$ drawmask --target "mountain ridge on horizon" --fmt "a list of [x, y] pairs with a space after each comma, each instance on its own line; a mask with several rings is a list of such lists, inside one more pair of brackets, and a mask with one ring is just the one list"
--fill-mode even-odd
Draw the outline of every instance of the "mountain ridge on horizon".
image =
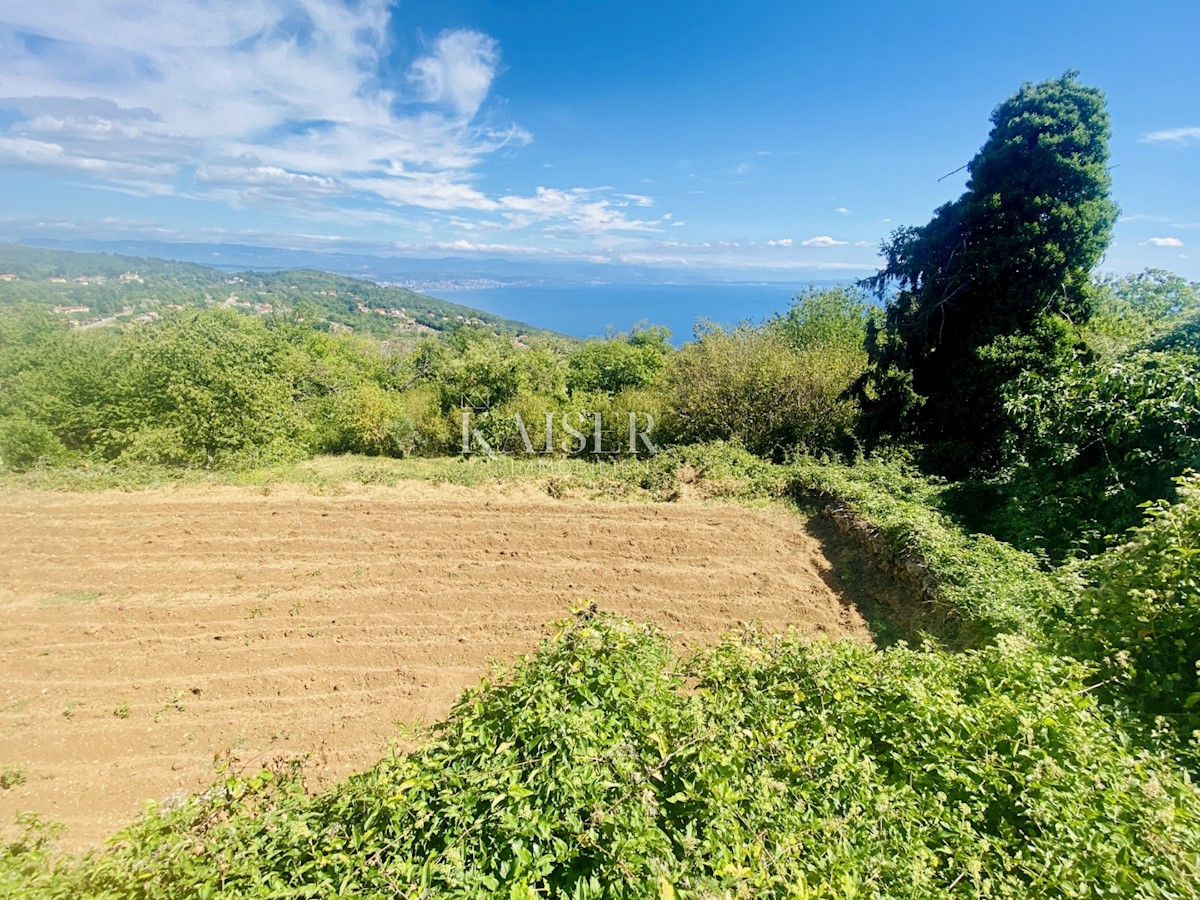
[[79, 326], [88, 327], [153, 321], [166, 309], [236, 307], [261, 315], [295, 309], [301, 302], [318, 309], [323, 322], [385, 339], [410, 339], [423, 333], [444, 331], [458, 327], [458, 323], [486, 325], [510, 334], [541, 334], [573, 340], [571, 335], [445, 299], [430, 296], [399, 285], [374, 282], [370, 279], [310, 268], [224, 269], [207, 264], [149, 256], [41, 247], [26, 243], [0, 243], [0, 306], [21, 303], [53, 309], [56, 314], [77, 316]]
[[519, 261], [496, 256], [470, 260], [460, 256], [432, 257], [386, 256], [229, 243], [40, 238], [24, 238], [14, 241], [17, 245], [44, 249], [105, 253], [162, 259], [197, 264], [224, 271], [312, 269], [383, 283], [393, 283], [416, 289], [433, 286], [460, 289], [475, 287], [600, 284], [714, 284], [791, 283], [834, 284], [848, 279], [799, 277], [799, 273], [764, 272], [760, 274], [724, 269], [663, 268], [612, 263], [561, 260]]

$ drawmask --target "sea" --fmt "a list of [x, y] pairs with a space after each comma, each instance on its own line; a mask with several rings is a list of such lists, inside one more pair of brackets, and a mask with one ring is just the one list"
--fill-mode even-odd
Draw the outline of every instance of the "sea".
[[[423, 293], [538, 327], [582, 338], [627, 332], [636, 325], [666, 325], [676, 346], [693, 339], [696, 322], [705, 319], [724, 326], [746, 322], [757, 323], [788, 310], [793, 296], [812, 282], [796, 283], [644, 284], [597, 284], [554, 286], [512, 286], [477, 288], [468, 290], [424, 290]], [[821, 282], [826, 287], [837, 282]]]

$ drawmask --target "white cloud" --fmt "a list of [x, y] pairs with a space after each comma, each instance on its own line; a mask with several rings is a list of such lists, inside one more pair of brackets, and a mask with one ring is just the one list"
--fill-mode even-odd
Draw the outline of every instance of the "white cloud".
[[744, 162], [734, 166], [733, 173], [737, 175], [743, 175], [752, 171], [753, 167], [750, 163]]
[[500, 61], [498, 46], [494, 39], [476, 30], [446, 31], [437, 38], [430, 54], [416, 60], [412, 65], [411, 77], [418, 85], [424, 101], [449, 105], [464, 119], [473, 118], [489, 91]]
[[849, 215], [849, 210], [844, 207], [839, 207], [833, 210], [841, 215], [845, 216]]
[[586, 234], [655, 230], [663, 220], [631, 218], [625, 210], [653, 206], [650, 196], [602, 190], [540, 188], [531, 196], [498, 196], [480, 189], [478, 171], [489, 155], [533, 140], [522, 127], [489, 115], [487, 101], [502, 64], [498, 42], [477, 30], [461, 29], [439, 33], [409, 61], [396, 59], [389, 31], [395, 0], [250, 0], [215, 4], [208, 0], [72, 0], [70, 15], [44, 0], [6, 0], [0, 8], [0, 110], [12, 124], [0, 128], [0, 165], [11, 171], [54, 173], [114, 189], [220, 200], [238, 206], [269, 203], [305, 221], [322, 207], [333, 216], [355, 203], [367, 217], [391, 216], [398, 206], [490, 216], [509, 230], [539, 225]]
[[527, 255], [545, 255], [549, 252], [543, 249], [529, 246], [503, 243], [477, 243], [461, 239], [448, 242], [436, 242], [412, 249], [447, 251], [452, 252]]
[[1157, 131], [1144, 134], [1138, 141], [1147, 143], [1160, 142], [1187, 143], [1194, 141], [1200, 141], [1200, 126], [1191, 126]]
[[1150, 245], [1160, 247], [1180, 248], [1184, 246], [1183, 242], [1180, 239], [1172, 237], [1151, 237], [1141, 245]]
[[[595, 190], [580, 188], [565, 190], [538, 186], [533, 196], [508, 195], [498, 198], [498, 209], [519, 227], [538, 222], [559, 220], [548, 226], [549, 230], [571, 230], [587, 234], [620, 231], [656, 231], [664, 221], [628, 219], [621, 207], [628, 205], [628, 200], [613, 201], [597, 194], [600, 189]], [[637, 206], [650, 205], [636, 200], [650, 200], [632, 195], [623, 195], [634, 198]]]
[[782, 247], [787, 248], [793, 245], [793, 238], [784, 238], [782, 239], [774, 239], [765, 241], [768, 247]]
[[297, 194], [332, 194], [345, 193], [345, 187], [336, 179], [324, 176], [304, 174], [290, 171], [277, 166], [265, 165], [253, 155], [248, 154], [236, 159], [225, 160], [219, 159], [203, 164], [197, 168], [195, 176], [198, 183], [257, 188], [271, 188]]
[[835, 239], [827, 235], [820, 235], [800, 242], [800, 246], [805, 247], [826, 248], [838, 246], [847, 246], [848, 242]]

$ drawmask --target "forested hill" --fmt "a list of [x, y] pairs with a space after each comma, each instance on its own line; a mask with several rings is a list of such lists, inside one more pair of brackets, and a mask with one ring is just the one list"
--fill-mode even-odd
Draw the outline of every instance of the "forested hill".
[[407, 342], [425, 333], [450, 331], [464, 324], [481, 324], [512, 335], [548, 333], [531, 326], [401, 288], [312, 270], [230, 273], [197, 264], [111, 254], [42, 249], [13, 244], [0, 244], [0, 304], [28, 303], [45, 306], [82, 327], [151, 321], [170, 309], [225, 306], [260, 315], [277, 314], [301, 317], [319, 327], [351, 330], [383, 339]]

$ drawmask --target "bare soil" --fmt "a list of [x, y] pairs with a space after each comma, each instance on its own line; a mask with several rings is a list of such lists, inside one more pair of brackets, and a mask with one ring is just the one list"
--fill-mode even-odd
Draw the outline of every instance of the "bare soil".
[[0, 763], [25, 774], [25, 782], [0, 791], [0, 828], [12, 822], [15, 810], [29, 810], [66, 823], [65, 847], [90, 847], [135, 817], [145, 803], [201, 789], [213, 780], [215, 758], [251, 768], [275, 756], [309, 754], [308, 772], [318, 786], [373, 764], [397, 736], [396, 723], [433, 722], [445, 716], [461, 690], [487, 674], [488, 663], [532, 652], [550, 624], [593, 599], [604, 610], [655, 622], [685, 648], [711, 642], [743, 621], [830, 637], [869, 639], [867, 628], [799, 514], [779, 508], [753, 510], [738, 505], [559, 502], [529, 487], [472, 489], [413, 482], [386, 488], [347, 488], [323, 497], [298, 488], [193, 487], [87, 494], [16, 490], [0, 494]]

